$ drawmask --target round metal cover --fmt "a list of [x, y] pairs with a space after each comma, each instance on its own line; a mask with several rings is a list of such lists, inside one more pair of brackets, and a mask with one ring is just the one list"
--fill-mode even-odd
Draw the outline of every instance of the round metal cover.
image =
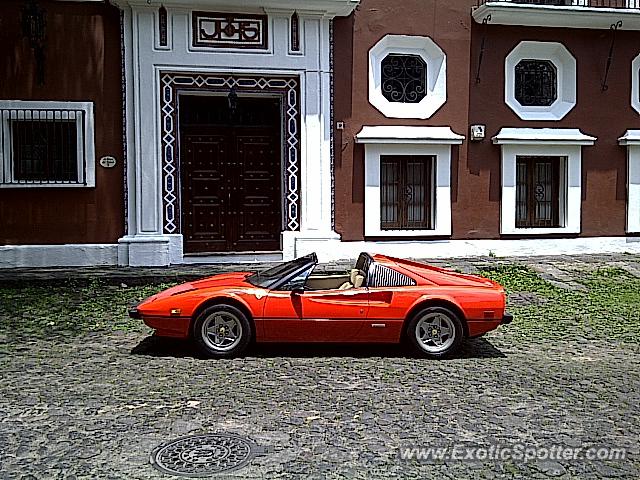
[[151, 462], [160, 471], [174, 475], [189, 477], [202, 477], [223, 472], [227, 472], [244, 467], [254, 456], [261, 453], [256, 445], [251, 441], [234, 435], [222, 434], [203, 434], [181, 438], [159, 446], [151, 453]]

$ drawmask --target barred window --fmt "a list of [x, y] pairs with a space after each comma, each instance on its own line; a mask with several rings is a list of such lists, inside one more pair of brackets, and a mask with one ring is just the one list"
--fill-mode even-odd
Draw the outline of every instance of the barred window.
[[515, 99], [523, 106], [549, 106], [555, 102], [557, 98], [557, 69], [553, 62], [546, 60], [536, 60], [526, 59], [520, 61], [515, 68]]
[[560, 227], [559, 201], [560, 193], [560, 166], [563, 162], [563, 158], [553, 157], [518, 156], [516, 162], [516, 227]]
[[413, 55], [389, 54], [381, 61], [382, 73], [382, 94], [389, 102], [412, 103], [418, 103], [426, 96], [427, 88], [426, 80], [427, 74], [427, 65], [421, 56]]
[[0, 186], [95, 186], [93, 131], [93, 107], [92, 103], [70, 102], [35, 102], [5, 101], [0, 103], [0, 117], [2, 124], [0, 131], [0, 147], [1, 167]]
[[74, 120], [29, 120], [21, 119], [11, 121], [10, 128], [12, 135], [11, 141], [13, 148], [13, 181], [33, 181], [78, 182], [76, 139], [78, 131]]
[[433, 190], [435, 157], [423, 155], [405, 156], [380, 156], [381, 194], [381, 230], [397, 230], [401, 229], [412, 230], [429, 229], [433, 228]]

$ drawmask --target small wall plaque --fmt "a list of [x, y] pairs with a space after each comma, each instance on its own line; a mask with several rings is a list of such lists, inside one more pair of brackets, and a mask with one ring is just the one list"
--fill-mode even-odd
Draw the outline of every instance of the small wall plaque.
[[116, 158], [112, 156], [105, 156], [101, 158], [100, 158], [99, 162], [102, 167], [107, 168], [112, 168], [116, 166], [117, 162]]

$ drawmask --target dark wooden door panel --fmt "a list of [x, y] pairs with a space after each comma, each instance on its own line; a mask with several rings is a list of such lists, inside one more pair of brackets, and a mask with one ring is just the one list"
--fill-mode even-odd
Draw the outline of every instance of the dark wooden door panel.
[[183, 200], [182, 218], [184, 239], [186, 250], [190, 252], [224, 251], [228, 248], [224, 232], [225, 225], [223, 212], [225, 208], [224, 189], [222, 185], [226, 168], [224, 160], [228, 148], [226, 136], [218, 135], [207, 135], [195, 128], [192, 133], [188, 131], [183, 132], [181, 145], [182, 149], [182, 158], [181, 173]]
[[[185, 253], [236, 251], [271, 251], [280, 249], [280, 233], [282, 229], [281, 168], [281, 153], [279, 116], [269, 125], [263, 123], [268, 116], [263, 110], [259, 116], [243, 115], [243, 123], [232, 124], [230, 115], [222, 115], [228, 125], [210, 125], [212, 115], [195, 115], [193, 111], [201, 107], [198, 103], [186, 103], [191, 111], [181, 129], [182, 228]], [[202, 100], [210, 108], [226, 108], [226, 99], [207, 98]], [[253, 107], [248, 103], [242, 108], [260, 108], [259, 102]], [[273, 110], [273, 98], [267, 106]]]
[[255, 128], [246, 128], [236, 136], [237, 157], [239, 172], [238, 180], [242, 187], [238, 189], [238, 206], [240, 218], [238, 245], [244, 250], [253, 250], [260, 248], [267, 250], [275, 250], [279, 249], [281, 225], [281, 187], [279, 153], [280, 149], [278, 131]]

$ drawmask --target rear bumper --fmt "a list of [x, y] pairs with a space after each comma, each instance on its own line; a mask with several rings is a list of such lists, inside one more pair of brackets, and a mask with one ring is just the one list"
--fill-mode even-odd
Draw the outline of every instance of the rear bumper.
[[513, 316], [512, 314], [505, 312], [502, 318], [501, 323], [502, 324], [508, 324], [512, 322], [514, 317]]

